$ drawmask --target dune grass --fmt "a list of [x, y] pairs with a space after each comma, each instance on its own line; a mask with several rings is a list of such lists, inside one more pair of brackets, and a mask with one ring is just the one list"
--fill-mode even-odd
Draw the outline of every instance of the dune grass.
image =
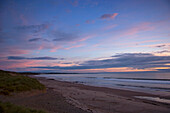
[[0, 103], [0, 113], [47, 113], [45, 111], [32, 109], [21, 106], [19, 106], [12, 104], [8, 102], [3, 102], [5, 103], [1, 102]]
[[9, 95], [13, 92], [20, 92], [34, 90], [32, 89], [39, 90], [44, 90], [45, 88], [46, 87], [37, 80], [36, 79], [21, 75], [17, 73], [12, 73], [4, 71], [1, 71], [0, 69], [0, 94]]

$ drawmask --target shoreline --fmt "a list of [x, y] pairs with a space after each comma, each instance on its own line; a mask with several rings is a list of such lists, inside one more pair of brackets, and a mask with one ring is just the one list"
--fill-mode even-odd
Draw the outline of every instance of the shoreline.
[[[105, 87], [114, 89], [118, 89], [131, 91], [138, 92], [146, 93], [155, 95], [159, 95], [159, 97], [166, 97], [166, 99], [170, 99], [170, 94], [169, 81], [158, 81], [161, 80], [165, 80], [163, 79], [158, 79], [144, 78], [144, 79], [139, 77], [129, 78], [125, 78], [122, 76], [118, 78], [116, 74], [116, 77], [114, 74], [112, 77], [108, 77], [111, 75], [104, 75], [107, 77], [105, 77], [102, 75], [96, 76], [98, 75], [93, 76], [95, 75], [78, 75], [81, 76], [77, 78], [76, 76], [77, 75], [71, 75], [71, 77], [70, 77], [66, 75], [47, 75], [41, 74], [43, 75], [34, 75], [37, 77], [44, 77], [48, 79], [52, 79], [62, 81], [66, 81], [81, 84], [92, 86], [101, 87]], [[145, 81], [145, 80], [149, 80], [150, 81]], [[139, 81], [142, 80], [144, 81]], [[76, 78], [74, 78], [75, 76]], [[122, 80], [123, 78], [123, 82]], [[165, 82], [167, 83], [164, 83]]]
[[[130, 89], [120, 88], [119, 87], [117, 88], [113, 87], [97, 86], [90, 85], [81, 83], [82, 82], [73, 82], [67, 81], [57, 80], [52, 78], [40, 77], [34, 76], [34, 78], [36, 78], [40, 80], [43, 79], [49, 80], [53, 80], [59, 82], [61, 82], [69, 84], [74, 84], [74, 86], [78, 87], [83, 86], [88, 87], [90, 88], [91, 86], [92, 90], [100, 91], [100, 90], [104, 91], [108, 92], [106, 91], [111, 91], [115, 93], [117, 95], [125, 96], [127, 97], [142, 96], [147, 96], [158, 97], [168, 99], [170, 99], [170, 95], [160, 95], [157, 93], [154, 94], [149, 92], [147, 94], [147, 92], [142, 90], [142, 91]], [[124, 93], [125, 92], [127, 93]]]
[[[36, 77], [38, 80], [48, 88], [52, 88], [53, 90], [58, 92], [60, 93], [66, 98], [67, 102], [77, 107], [89, 112], [91, 111], [94, 113], [101, 113], [116, 112], [120, 113], [125, 111], [121, 109], [122, 107], [129, 108], [126, 112], [140, 112], [141, 108], [144, 108], [146, 113], [152, 112], [159, 113], [164, 113], [168, 112], [170, 109], [170, 104], [162, 103], [143, 99], [135, 98], [135, 96], [141, 96], [158, 97], [158, 95], [151, 94], [139, 92], [131, 91], [127, 90], [117, 89], [102, 87], [90, 86], [82, 84], [79, 84], [71, 82], [54, 80], [55, 79], [50, 79], [42, 77]], [[170, 98], [168, 97], [161, 97], [164, 98]], [[167, 109], [167, 111], [166, 110], [164, 111], [163, 109]]]
[[44, 92], [35, 91], [31, 92], [20, 93], [13, 96], [8, 96], [8, 97], [0, 95], [0, 100], [3, 101], [7, 101], [13, 103], [17, 105], [21, 105], [32, 108], [45, 110], [48, 113], [152, 113], [150, 112], [159, 113], [169, 113], [170, 109], [170, 104], [167, 104], [148, 100], [135, 98], [134, 96], [146, 96], [157, 97], [158, 95], [149, 94], [145, 93], [138, 92], [126, 90], [109, 88], [103, 87], [90, 86], [82, 84], [75, 83], [64, 81], [60, 81], [43, 77], [38, 77], [31, 75], [27, 75], [27, 76], [35, 78], [41, 83], [45, 85], [47, 90]]

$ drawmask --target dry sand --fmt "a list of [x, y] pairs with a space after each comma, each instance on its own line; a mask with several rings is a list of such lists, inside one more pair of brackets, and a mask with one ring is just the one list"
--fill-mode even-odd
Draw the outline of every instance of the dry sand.
[[139, 99], [134, 98], [134, 96], [157, 96], [155, 95], [154, 95], [125, 90], [114, 89], [101, 87], [96, 87], [80, 84], [68, 82], [59, 81], [50, 79], [40, 78], [37, 77], [38, 80], [47, 87], [47, 91], [44, 93], [41, 92], [33, 94], [20, 94], [22, 96], [18, 96], [19, 94], [17, 94], [11, 97], [1, 96], [0, 95], [0, 100], [9, 101], [13, 103], [39, 109], [43, 109], [49, 112], [50, 113], [170, 113], [170, 105], [151, 101]]

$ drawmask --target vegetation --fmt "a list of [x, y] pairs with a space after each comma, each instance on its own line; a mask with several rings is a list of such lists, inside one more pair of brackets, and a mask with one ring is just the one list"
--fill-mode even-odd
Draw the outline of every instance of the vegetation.
[[13, 92], [17, 92], [28, 91], [35, 89], [40, 90], [44, 90], [45, 88], [46, 87], [37, 80], [36, 79], [25, 76], [22, 75], [14, 72], [1, 71], [0, 69], [0, 94], [9, 95]]
[[0, 113], [47, 113], [45, 111], [32, 109], [21, 106], [19, 106], [12, 104], [8, 102], [2, 103], [1, 101], [0, 104]]

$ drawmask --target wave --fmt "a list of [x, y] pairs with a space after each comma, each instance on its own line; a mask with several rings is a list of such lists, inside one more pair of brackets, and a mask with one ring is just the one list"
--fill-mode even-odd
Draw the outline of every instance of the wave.
[[170, 79], [156, 79], [142, 78], [119, 78], [107, 77], [103, 77], [103, 79], [108, 80], [116, 81], [123, 82], [140, 82], [144, 83], [157, 84], [170, 84]]
[[117, 84], [115, 85], [119, 86], [132, 87], [140, 88], [144, 88], [157, 90], [161, 90], [165, 91], [170, 92], [170, 88], [168, 88], [156, 87], [142, 86], [129, 85]]
[[144, 78], [120, 78], [108, 77], [102, 77], [105, 79], [126, 79], [139, 80], [154, 80], [158, 81], [156, 80], [165, 81], [170, 81], [170, 79], [156, 79]]

